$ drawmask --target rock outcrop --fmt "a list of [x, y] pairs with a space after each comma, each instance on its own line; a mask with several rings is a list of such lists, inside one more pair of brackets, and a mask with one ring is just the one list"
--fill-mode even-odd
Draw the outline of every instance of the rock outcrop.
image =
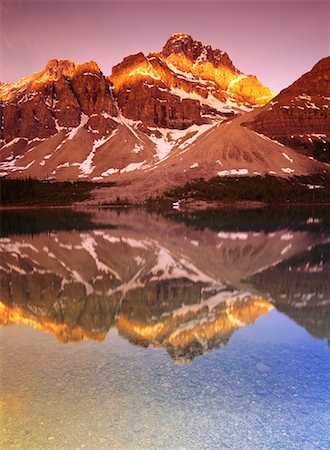
[[121, 63], [114, 67], [110, 79], [113, 84], [116, 97], [120, 108], [125, 116], [134, 120], [141, 120], [145, 125], [158, 127], [183, 129], [195, 124], [200, 124], [209, 122], [210, 117], [220, 117], [234, 115], [252, 107], [264, 104], [272, 98], [272, 94], [268, 88], [264, 88], [254, 76], [248, 76], [243, 74], [235, 67], [227, 54], [220, 50], [213, 50], [210, 46], [194, 40], [190, 35], [177, 33], [171, 36], [160, 53], [150, 53], [147, 57], [141, 53], [125, 58]]
[[45, 69], [26, 78], [17, 83], [11, 84], [3, 84], [0, 88], [1, 138], [7, 142], [16, 138], [23, 138], [27, 140], [50, 137], [65, 128], [76, 127], [80, 124], [84, 115], [100, 114], [104, 112], [111, 116], [116, 116], [117, 112], [109, 83], [103, 75], [95, 62], [91, 62], [77, 65], [68, 60], [49, 60]]
[[307, 73], [301, 77], [290, 86], [282, 91], [267, 105], [263, 108], [253, 121], [246, 124], [250, 128], [271, 138], [279, 141], [326, 162], [330, 162], [330, 56], [321, 60]]
[[158, 57], [149, 58], [140, 53], [124, 59], [122, 63], [114, 67], [111, 78], [119, 108], [124, 116], [136, 121], [141, 121], [144, 126], [178, 129], [183, 129], [187, 128], [193, 124], [200, 124], [208, 122], [201, 116], [202, 110], [200, 101], [191, 99], [184, 99], [172, 93], [170, 88], [171, 84], [175, 85], [175, 78], [161, 61]]

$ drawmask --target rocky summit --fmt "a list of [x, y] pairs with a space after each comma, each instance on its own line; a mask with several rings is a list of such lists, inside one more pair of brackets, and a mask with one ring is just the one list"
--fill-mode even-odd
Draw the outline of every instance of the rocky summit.
[[[131, 194], [138, 191], [141, 200], [147, 196], [195, 178], [210, 178], [214, 176], [246, 175], [251, 176], [269, 174], [285, 177], [328, 171], [328, 166], [301, 154], [302, 146], [311, 157], [310, 149], [321, 146], [321, 151], [311, 154], [322, 161], [327, 161], [327, 151], [322, 149], [329, 139], [329, 58], [322, 60], [308, 73], [276, 97], [252, 75], [243, 74], [233, 63], [227, 53], [195, 40], [188, 34], [176, 33], [169, 38], [160, 52], [133, 54], [114, 67], [110, 76], [104, 75], [95, 62], [80, 64], [60, 59], [50, 60], [44, 69], [17, 82], [0, 84], [1, 144], [0, 175], [13, 178], [30, 176], [39, 179], [66, 180], [115, 181]], [[290, 147], [298, 147], [299, 153]]]
[[117, 114], [109, 84], [95, 62], [91, 62], [77, 65], [68, 60], [49, 60], [44, 70], [23, 79], [17, 83], [1, 85], [1, 92], [2, 137], [6, 142], [21, 137], [28, 140], [39, 138], [45, 138], [55, 134], [65, 128], [73, 128], [79, 125], [83, 115], [91, 115], [95, 113], [105, 112], [112, 116]]
[[122, 63], [114, 67], [110, 78], [119, 107], [125, 116], [134, 120], [141, 120], [145, 125], [152, 126], [179, 129], [184, 129], [194, 124], [209, 123], [212, 118], [222, 118], [234, 115], [266, 103], [273, 97], [269, 89], [262, 86], [255, 77], [245, 75], [235, 68], [228, 55], [220, 50], [213, 50], [210, 45], [204, 46], [200, 41], [195, 41], [188, 34], [174, 34], [169, 39], [160, 53], [152, 53], [146, 56], [141, 53], [125, 58]]

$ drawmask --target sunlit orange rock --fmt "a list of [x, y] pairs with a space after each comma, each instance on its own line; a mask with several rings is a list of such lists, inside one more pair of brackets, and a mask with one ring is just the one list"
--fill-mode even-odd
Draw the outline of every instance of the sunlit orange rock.
[[68, 60], [55, 60], [49, 60], [44, 69], [25, 78], [16, 83], [5, 83], [0, 86], [0, 113], [2, 121], [1, 139], [9, 140], [20, 137], [30, 140], [37, 138], [45, 138], [51, 136], [60, 131], [62, 127], [77, 127], [81, 122], [83, 115], [97, 114], [104, 112], [111, 116], [116, 116], [117, 112], [110, 86], [95, 62], [90, 62], [82, 64], [76, 64]]
[[121, 63], [114, 67], [110, 79], [113, 85], [118, 104], [125, 116], [135, 120], [139, 120], [150, 126], [157, 126], [169, 128], [185, 128], [193, 123], [200, 124], [206, 121], [200, 104], [209, 106], [216, 108], [216, 99], [226, 104], [228, 100], [238, 107], [243, 106], [249, 108], [267, 103], [273, 96], [269, 89], [262, 86], [254, 76], [246, 76], [236, 69], [228, 55], [220, 50], [214, 50], [209, 46], [204, 46], [200, 41], [194, 41], [190, 35], [182, 34], [174, 34], [169, 39], [160, 53], [150, 53], [147, 57], [140, 53], [125, 58]]
[[226, 343], [235, 330], [244, 326], [252, 324], [261, 315], [270, 311], [273, 307], [269, 302], [258, 296], [240, 296], [223, 300], [216, 304], [205, 301], [197, 305], [185, 306], [175, 311], [169, 316], [161, 320], [141, 321], [130, 319], [124, 314], [120, 313], [116, 322], [116, 326], [120, 334], [134, 343], [166, 348], [174, 359], [180, 362], [187, 362], [196, 356]]
[[45, 316], [33, 316], [33, 314], [26, 313], [28, 312], [17, 307], [12, 308], [5, 305], [4, 303], [0, 302], [0, 326], [13, 325], [13, 324], [17, 325], [21, 324], [30, 326], [45, 333], [54, 335], [60, 343], [67, 343], [80, 342], [87, 339], [99, 341], [103, 341], [105, 338], [107, 333], [95, 334], [78, 326], [75, 327], [71, 327], [66, 324], [57, 322]]

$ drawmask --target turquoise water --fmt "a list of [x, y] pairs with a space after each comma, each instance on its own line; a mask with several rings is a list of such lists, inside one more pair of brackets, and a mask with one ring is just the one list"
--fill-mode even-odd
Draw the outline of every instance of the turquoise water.
[[112, 211], [96, 212], [84, 219], [86, 227], [78, 230], [68, 224], [43, 232], [39, 221], [37, 232], [31, 232], [31, 215], [27, 229], [19, 225], [19, 234], [14, 227], [21, 221], [6, 218], [6, 232], [0, 239], [1, 251], [1, 400], [2, 448], [45, 449], [76, 449], [143, 448], [194, 449], [216, 448], [247, 449], [326, 449], [330, 447], [329, 350], [329, 239], [327, 211], [300, 211], [296, 213], [288, 212], [283, 220], [271, 220], [274, 214], [249, 212], [166, 218], [137, 211], [119, 215]]

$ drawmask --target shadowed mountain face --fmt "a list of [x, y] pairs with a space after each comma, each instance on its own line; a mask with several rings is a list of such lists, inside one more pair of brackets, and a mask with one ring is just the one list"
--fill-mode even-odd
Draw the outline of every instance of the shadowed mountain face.
[[[309, 333], [318, 338], [322, 338], [326, 337], [330, 343], [330, 267], [330, 245], [328, 244], [316, 246], [308, 252], [303, 253], [288, 259], [275, 266], [253, 276], [250, 280], [252, 284], [262, 291], [266, 291], [269, 297], [276, 299], [276, 307], [279, 311], [283, 312], [305, 328]], [[280, 284], [276, 280], [281, 280]]]
[[330, 142], [330, 56], [321, 60], [309, 71], [287, 88], [283, 90], [251, 120], [247, 119], [247, 125], [256, 131], [281, 142], [285, 145], [296, 148], [325, 162], [330, 162], [329, 152]]
[[103, 340], [111, 327], [116, 327], [120, 334], [134, 344], [146, 346], [164, 347], [176, 362], [185, 362], [212, 349], [226, 344], [236, 330], [252, 323], [275, 306], [319, 338], [329, 337], [329, 326], [325, 313], [329, 307], [329, 229], [321, 225], [322, 217], [300, 216], [298, 222], [290, 227], [251, 225], [248, 230], [227, 224], [212, 228], [194, 229], [158, 216], [152, 217], [141, 211], [128, 213], [100, 212], [93, 215], [94, 229], [75, 231], [56, 231], [34, 235], [11, 235], [0, 239], [1, 253], [1, 321], [3, 325], [24, 323], [54, 335], [62, 342], [77, 342], [86, 339]]

